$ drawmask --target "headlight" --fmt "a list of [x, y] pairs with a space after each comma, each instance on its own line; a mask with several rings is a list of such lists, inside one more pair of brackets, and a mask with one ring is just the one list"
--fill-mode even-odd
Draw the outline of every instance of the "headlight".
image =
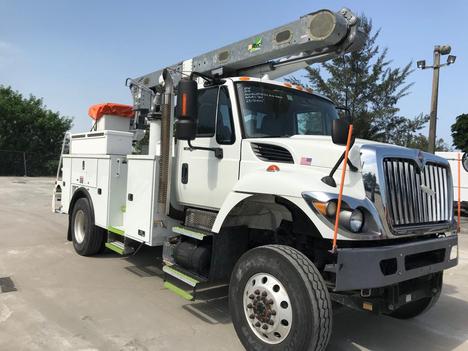
[[356, 233], [361, 231], [364, 221], [364, 216], [362, 211], [358, 209], [356, 209], [352, 211], [349, 221], [349, 227], [351, 231]]
[[362, 229], [364, 220], [364, 216], [363, 212], [359, 209], [355, 209], [353, 210], [349, 209], [345, 209], [340, 212], [339, 220], [340, 226], [344, 227], [354, 233], [359, 233]]
[[[340, 227], [345, 228], [354, 233], [358, 233], [362, 231], [363, 226], [364, 222], [364, 214], [362, 210], [358, 209], [351, 209], [343, 202], [342, 208], [339, 214], [339, 223]], [[316, 201], [306, 198], [305, 199], [321, 214], [330, 221], [333, 226], [335, 222], [335, 217], [337, 213], [337, 202], [333, 200], [327, 201], [329, 202]]]

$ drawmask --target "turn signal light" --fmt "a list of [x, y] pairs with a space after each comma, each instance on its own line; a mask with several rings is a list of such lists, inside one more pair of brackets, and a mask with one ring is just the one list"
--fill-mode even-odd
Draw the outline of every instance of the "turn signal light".
[[267, 167], [266, 171], [269, 172], [276, 172], [280, 171], [280, 168], [276, 165], [271, 165]]

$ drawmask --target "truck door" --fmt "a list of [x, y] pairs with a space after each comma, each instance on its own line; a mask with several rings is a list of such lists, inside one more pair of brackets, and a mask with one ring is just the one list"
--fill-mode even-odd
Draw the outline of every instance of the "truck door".
[[178, 141], [177, 176], [177, 189], [178, 201], [182, 204], [190, 206], [214, 209], [219, 209], [227, 195], [232, 189], [238, 179], [240, 159], [240, 137], [236, 138], [233, 116], [229, 94], [227, 86], [218, 86], [199, 90], [198, 105], [198, 115], [197, 138], [192, 142], [193, 146], [216, 148], [221, 148], [223, 152], [223, 159], [216, 158], [214, 151], [198, 150], [190, 150], [186, 141]]

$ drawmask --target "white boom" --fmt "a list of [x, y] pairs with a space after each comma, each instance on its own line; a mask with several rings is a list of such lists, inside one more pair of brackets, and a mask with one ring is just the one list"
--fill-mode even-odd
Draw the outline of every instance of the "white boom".
[[[205, 74], [222, 77], [245, 75], [256, 77], [268, 76], [269, 79], [275, 79], [303, 68], [313, 63], [327, 60], [362, 48], [367, 35], [361, 29], [359, 19], [349, 9], [344, 8], [335, 13], [328, 10], [322, 10], [308, 14], [291, 23], [266, 31], [248, 38], [181, 62], [167, 68], [171, 74], [175, 85], [183, 73], [189, 75], [193, 71]], [[153, 88], [161, 84], [164, 68], [138, 78], [134, 81], [147, 87]]]

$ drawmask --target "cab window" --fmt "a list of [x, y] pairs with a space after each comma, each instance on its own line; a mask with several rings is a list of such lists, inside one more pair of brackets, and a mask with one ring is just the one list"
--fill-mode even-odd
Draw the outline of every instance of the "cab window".
[[197, 137], [212, 137], [215, 133], [216, 112], [218, 89], [218, 87], [214, 87], [212, 88], [203, 89], [198, 91], [198, 118], [197, 133]]
[[219, 144], [233, 144], [235, 140], [231, 105], [227, 88], [222, 86], [219, 91], [218, 104], [217, 114], [216, 133], [216, 139]]

